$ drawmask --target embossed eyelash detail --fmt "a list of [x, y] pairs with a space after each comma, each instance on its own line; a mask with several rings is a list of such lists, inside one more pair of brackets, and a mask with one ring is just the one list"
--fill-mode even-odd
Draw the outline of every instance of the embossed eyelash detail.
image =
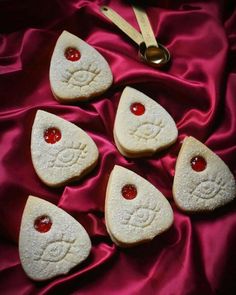
[[75, 242], [75, 239], [65, 239], [63, 235], [60, 236], [62, 237], [56, 238], [56, 239], [49, 242], [36, 253], [34, 253], [34, 260], [38, 261], [51, 262], [58, 262], [65, 259], [67, 254], [70, 253], [71, 248]]
[[163, 127], [164, 128], [165, 127], [164, 122], [163, 124], [162, 120], [155, 120], [151, 121], [145, 121], [141, 122], [135, 127], [129, 130], [129, 133], [134, 136], [134, 137], [140, 141], [146, 141], [146, 142], [150, 140], [157, 140], [157, 138]]
[[216, 175], [215, 177], [213, 176], [208, 176], [200, 180], [200, 182], [193, 188], [192, 189], [190, 193], [194, 196], [198, 198], [205, 199], [211, 199], [215, 197], [219, 194], [220, 195], [224, 195], [226, 191], [226, 185], [227, 185], [220, 175]]
[[67, 69], [65, 73], [61, 82], [65, 83], [69, 87], [77, 87], [81, 88], [86, 86], [90, 86], [91, 82], [95, 82], [96, 77], [98, 76], [101, 71], [95, 64], [92, 64], [87, 66], [82, 64], [80, 67], [70, 68], [72, 69]]
[[87, 154], [87, 145], [85, 144], [79, 143], [78, 146], [74, 146], [72, 141], [72, 146], [64, 147], [61, 148], [57, 153], [53, 155], [54, 159], [49, 162], [49, 167], [54, 167], [61, 168], [70, 167], [76, 164], [80, 164], [80, 161], [86, 158]]
[[123, 216], [122, 217], [121, 222], [134, 228], [144, 228], [152, 224], [152, 223], [156, 216], [156, 213], [160, 211], [160, 208], [157, 207], [157, 204], [152, 204], [149, 202], [150, 203], [136, 205], [133, 209], [125, 211]]

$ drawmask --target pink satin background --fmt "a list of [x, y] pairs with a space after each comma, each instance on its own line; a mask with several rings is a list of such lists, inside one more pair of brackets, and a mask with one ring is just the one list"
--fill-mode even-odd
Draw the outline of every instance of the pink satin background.
[[[138, 60], [137, 46], [99, 12], [99, 5], [105, 4], [112, 7], [138, 29], [132, 9], [126, 1], [54, 1], [12, 1], [0, 1], [0, 211], [0, 294], [119, 294], [130, 295], [157, 294], [164, 295], [233, 294], [236, 289], [236, 231], [235, 201], [213, 214], [190, 216], [179, 211], [173, 202], [172, 187], [176, 159], [183, 139], [187, 135], [192, 135], [203, 142], [223, 159], [235, 175], [236, 171], [236, 98], [236, 14], [234, 1], [148, 1], [147, 11], [154, 30], [162, 44], [166, 45], [172, 54], [171, 64], [162, 70], [151, 68]], [[91, 237], [93, 248], [90, 256], [83, 264], [75, 268], [67, 275], [46, 282], [36, 283], [27, 278], [20, 264], [17, 244], [21, 217], [27, 198], [31, 194], [46, 199], [62, 208], [81, 222]], [[104, 203], [107, 180], [114, 164], [119, 164], [136, 172], [151, 182], [168, 198], [174, 211], [174, 224], [170, 230], [150, 242], [131, 249], [119, 249], [111, 241], [106, 231], [104, 220]], [[33, 169], [30, 153], [30, 142], [31, 128], [37, 109], [42, 109], [58, 115], [76, 124], [89, 133], [99, 147], [100, 157], [98, 166], [82, 180], [58, 189], [49, 188], [40, 181]], [[51, 55], [57, 38], [64, 29], [80, 37], [96, 48], [110, 64], [114, 77], [114, 85], [104, 94], [91, 102], [66, 105], [60, 104], [54, 99], [50, 89], [48, 74]], [[179, 132], [178, 141], [168, 149], [150, 158], [136, 159], [125, 159], [116, 149], [113, 138], [113, 124], [120, 95], [127, 84], [150, 96], [168, 110], [177, 124]]]

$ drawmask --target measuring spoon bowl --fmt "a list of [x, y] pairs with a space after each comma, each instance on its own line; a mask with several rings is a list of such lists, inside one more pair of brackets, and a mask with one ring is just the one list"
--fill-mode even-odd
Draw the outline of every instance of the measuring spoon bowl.
[[139, 46], [139, 54], [140, 58], [146, 62], [150, 65], [154, 67], [160, 67], [165, 65], [170, 59], [170, 54], [167, 48], [161, 44], [159, 43], [156, 44], [159, 46], [152, 46], [146, 47], [145, 43], [143, 41]]

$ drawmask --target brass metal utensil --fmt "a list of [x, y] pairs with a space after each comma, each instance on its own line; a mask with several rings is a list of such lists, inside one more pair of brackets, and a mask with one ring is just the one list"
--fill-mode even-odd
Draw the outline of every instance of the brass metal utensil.
[[144, 9], [133, 5], [133, 9], [137, 19], [141, 32], [141, 34], [124, 19], [120, 15], [110, 8], [106, 6], [101, 6], [101, 12], [107, 17], [120, 29], [139, 46], [139, 54], [140, 58], [151, 66], [156, 67], [160, 67], [166, 64], [170, 59], [170, 54], [167, 48], [158, 42], [155, 37], [152, 29], [147, 15]]

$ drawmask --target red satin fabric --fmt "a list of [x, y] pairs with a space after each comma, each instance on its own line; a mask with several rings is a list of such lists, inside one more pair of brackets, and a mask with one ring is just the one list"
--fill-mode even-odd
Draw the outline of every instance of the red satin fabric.
[[[236, 91], [236, 20], [235, 1], [191, 1], [177, 0], [145, 1], [152, 26], [161, 43], [167, 46], [172, 55], [172, 64], [161, 70], [151, 68], [138, 59], [137, 46], [99, 12], [99, 5], [110, 5], [134, 26], [138, 28], [133, 12], [127, 1], [84, 1], [80, 0], [22, 1], [0, 1], [0, 201], [0, 294], [103, 294], [136, 295], [147, 294], [174, 295], [235, 294], [236, 286], [236, 231], [235, 201], [217, 212], [207, 215], [190, 216], [178, 210], [173, 202], [172, 187], [176, 159], [183, 139], [187, 135], [192, 135], [206, 144], [223, 159], [235, 175], [236, 171]], [[27, 278], [20, 264], [17, 243], [22, 212], [29, 194], [41, 197], [61, 207], [82, 223], [90, 235], [93, 246], [91, 254], [83, 264], [75, 268], [67, 275], [46, 282], [36, 283]], [[119, 249], [111, 241], [105, 229], [104, 216], [104, 203], [107, 180], [114, 164], [122, 165], [145, 177], [167, 197], [174, 211], [174, 224], [169, 231], [146, 244], [130, 249]], [[82, 180], [60, 189], [49, 188], [40, 181], [33, 169], [30, 153], [30, 137], [32, 123], [37, 109], [42, 109], [58, 115], [78, 125], [90, 134], [99, 148], [100, 160], [96, 169]], [[113, 86], [104, 94], [91, 102], [63, 105], [57, 102], [51, 93], [48, 74], [50, 60], [57, 38], [64, 29], [80, 37], [96, 48], [110, 64], [114, 77]], [[177, 124], [179, 132], [178, 141], [169, 149], [150, 158], [138, 159], [126, 159], [117, 151], [112, 134], [114, 119], [121, 92], [126, 85], [136, 88], [153, 98], [170, 112]]]

